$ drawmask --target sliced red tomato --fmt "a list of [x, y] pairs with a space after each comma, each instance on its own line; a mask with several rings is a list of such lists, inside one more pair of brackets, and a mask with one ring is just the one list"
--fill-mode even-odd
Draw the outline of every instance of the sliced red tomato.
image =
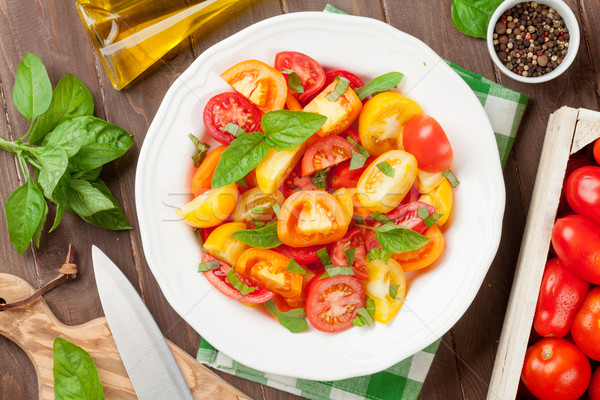
[[442, 233], [438, 226], [434, 224], [423, 234], [429, 238], [429, 242], [420, 248], [415, 250], [392, 255], [394, 256], [392, 257], [401, 265], [404, 272], [406, 272], [421, 269], [427, 267], [437, 260], [443, 251], [445, 245], [445, 241]]
[[[300, 102], [304, 102], [321, 89], [325, 83], [325, 72], [318, 62], [307, 55], [298, 52], [290, 51], [285, 51], [276, 54], [274, 65], [275, 69], [282, 71], [286, 69], [293, 70], [300, 78], [304, 91], [303, 93], [299, 93], [291, 92]], [[283, 75], [288, 79], [288, 74]]]
[[431, 173], [442, 172], [451, 166], [453, 159], [453, 153], [451, 145], [441, 125], [432, 117], [428, 115], [423, 114], [412, 117], [407, 123], [404, 128], [403, 139], [404, 150], [416, 156], [420, 170]]
[[317, 190], [316, 186], [310, 177], [303, 177], [301, 174], [302, 163], [298, 163], [296, 167], [292, 171], [281, 187], [281, 190], [285, 198], [287, 198], [293, 194], [299, 191], [312, 190]]
[[306, 301], [306, 313], [309, 321], [316, 329], [326, 332], [337, 332], [346, 330], [353, 326], [352, 320], [357, 316], [356, 309], [363, 307], [365, 298], [364, 291], [358, 279], [352, 276], [338, 276], [320, 279], [321, 274], [311, 280], [306, 289], [307, 296]]
[[338, 164], [352, 157], [352, 151], [357, 151], [353, 145], [345, 139], [339, 136], [326, 136], [318, 139], [307, 148], [302, 160], [302, 176], [308, 176], [312, 175], [316, 172]]
[[279, 246], [271, 249], [289, 258], [293, 258], [297, 263], [302, 264], [307, 264], [316, 263], [320, 262], [316, 252], [322, 248], [326, 248], [330, 247], [325, 245], [321, 245], [302, 247], [292, 247], [284, 244]]
[[349, 265], [345, 252], [351, 249], [355, 249], [352, 267], [354, 271], [354, 275], [357, 279], [364, 280], [368, 280], [365, 245], [363, 235], [363, 230], [360, 228], [354, 228], [347, 233], [344, 237], [333, 244], [330, 254], [331, 254], [331, 261], [334, 266], [345, 266]]
[[259, 109], [246, 98], [238, 93], [233, 93], [226, 92], [217, 95], [211, 98], [204, 109], [203, 116], [204, 124], [210, 135], [218, 141], [224, 144], [231, 143], [235, 138], [232, 134], [222, 131], [228, 123], [234, 123], [241, 127], [245, 132], [256, 132], [261, 131], [261, 113]]
[[[243, 295], [229, 283], [226, 277], [227, 272], [233, 267], [219, 260], [220, 269], [203, 272], [208, 281], [219, 291], [230, 298], [244, 303], [255, 304], [263, 303], [273, 298], [274, 293], [257, 284], [241, 275], [237, 274], [238, 278], [245, 284], [249, 286], [257, 286], [258, 288], [248, 295]], [[216, 259], [207, 253], [203, 253], [201, 257], [201, 262], [208, 262]]]
[[343, 70], [332, 70], [334, 71], [329, 71], [325, 73], [325, 82], [324, 86], [326, 86], [333, 82], [336, 77], [339, 76], [347, 79], [351, 88], [356, 89], [365, 85], [361, 78], [350, 72]]
[[350, 170], [350, 161], [345, 161], [333, 167], [328, 174], [328, 185], [335, 189], [344, 187], [345, 188], [356, 188], [359, 179], [366, 168], [378, 157], [374, 156], [370, 156], [361, 168]]

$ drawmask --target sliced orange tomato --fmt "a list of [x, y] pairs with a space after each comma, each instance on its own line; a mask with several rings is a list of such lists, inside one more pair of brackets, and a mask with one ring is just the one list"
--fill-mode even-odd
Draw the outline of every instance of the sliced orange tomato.
[[412, 251], [396, 254], [392, 256], [402, 267], [405, 272], [421, 269], [430, 265], [438, 259], [444, 248], [445, 243], [443, 234], [437, 225], [435, 223], [423, 234], [430, 239], [428, 243], [420, 248]]
[[284, 203], [279, 214], [277, 229], [279, 238], [286, 244], [293, 247], [299, 247], [330, 243], [334, 242], [344, 236], [351, 221], [347, 211], [334, 196], [324, 191], [314, 190], [293, 193]]
[[203, 193], [211, 188], [211, 183], [214, 172], [222, 153], [226, 149], [227, 145], [220, 145], [212, 151], [208, 153], [200, 165], [196, 170], [192, 178], [190, 186], [192, 194], [196, 197]]
[[335, 90], [338, 80], [336, 79], [324, 89], [309, 103], [305, 106], [303, 111], [317, 113], [326, 116], [327, 120], [320, 129], [316, 132], [319, 136], [336, 135], [345, 131], [358, 117], [361, 112], [362, 107], [362, 103], [352, 88], [349, 85], [347, 89], [336, 101], [329, 100], [326, 96]]
[[203, 247], [209, 254], [218, 259], [225, 262], [230, 265], [235, 265], [240, 255], [250, 246], [233, 238], [233, 234], [238, 231], [247, 229], [245, 222], [230, 222], [221, 225], [212, 231], [204, 242]]
[[288, 298], [284, 298], [286, 302], [290, 308], [304, 308], [306, 301], [306, 287], [308, 284], [316, 275], [313, 271], [307, 268], [304, 268], [307, 273], [304, 275], [302, 275], [303, 280], [302, 287], [302, 294], [298, 297]]
[[431, 191], [420, 196], [419, 201], [429, 204], [435, 207], [437, 213], [443, 214], [437, 222], [438, 226], [443, 226], [450, 216], [453, 203], [453, 190], [450, 183], [447, 179], [444, 179], [438, 186]]
[[247, 98], [263, 112], [275, 110], [283, 109], [286, 101], [288, 90], [286, 79], [279, 71], [258, 60], [249, 60], [238, 63], [221, 74], [221, 77], [235, 90]]
[[353, 217], [354, 209], [354, 197], [356, 193], [356, 188], [340, 188], [331, 194], [339, 201], [342, 206], [344, 210], [349, 216], [351, 218]]
[[372, 155], [379, 155], [390, 150], [397, 149], [403, 149], [402, 144], [402, 135], [405, 124], [414, 116], [422, 114], [423, 112], [419, 105], [413, 101], [396, 92], [384, 92], [375, 96], [365, 104], [359, 118], [359, 123], [358, 130], [361, 142], [367, 151]]
[[224, 187], [211, 189], [201, 194], [185, 205], [175, 211], [175, 214], [182, 218], [184, 222], [193, 227], [198, 228], [207, 228], [217, 226], [227, 219], [235, 209], [238, 196], [237, 184], [233, 183]]
[[286, 108], [291, 111], [302, 111], [303, 107], [302, 106], [299, 102], [293, 95], [290, 91], [288, 91], [285, 104]]
[[415, 180], [417, 172], [417, 162], [415, 157], [409, 153], [401, 150], [391, 150], [380, 155], [363, 173], [359, 179], [357, 187], [357, 197], [360, 203], [366, 208], [372, 211], [377, 211], [383, 213], [387, 213], [399, 205], [402, 200], [410, 190]]
[[306, 143], [302, 143], [297, 146], [289, 150], [279, 151], [271, 148], [264, 160], [262, 160], [256, 168], [256, 176], [257, 184], [265, 194], [270, 194], [275, 192], [284, 182], [288, 177], [302, 156], [306, 147]]
[[[373, 299], [375, 306], [375, 311], [373, 318], [376, 322], [386, 323], [390, 321], [398, 312], [404, 303], [406, 292], [406, 282], [403, 270], [399, 264], [393, 259], [388, 260], [388, 262], [378, 259], [374, 259], [367, 264], [368, 281], [361, 281], [366, 295]], [[390, 290], [393, 285], [398, 285], [395, 298], [390, 297]]]
[[237, 273], [282, 296], [288, 298], [296, 298], [301, 296], [303, 284], [303, 279], [301, 274], [285, 271], [290, 259], [272, 250], [251, 248], [243, 252], [235, 265], [235, 269]]
[[272, 207], [276, 204], [282, 205], [284, 201], [283, 194], [279, 191], [269, 194], [263, 193], [259, 187], [255, 187], [248, 190], [242, 194], [237, 203], [235, 211], [232, 218], [236, 221], [250, 222], [258, 220], [265, 221], [271, 221], [275, 214]]

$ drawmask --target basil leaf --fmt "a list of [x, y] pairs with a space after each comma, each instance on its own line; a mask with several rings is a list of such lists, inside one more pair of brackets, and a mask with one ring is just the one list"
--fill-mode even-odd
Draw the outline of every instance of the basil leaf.
[[269, 300], [264, 303], [266, 310], [275, 316], [279, 323], [287, 329], [292, 333], [298, 333], [303, 332], [309, 329], [307, 323], [305, 319], [305, 312], [302, 308], [298, 308], [290, 310], [286, 312], [280, 312], [277, 307], [273, 300]]
[[102, 169], [102, 167], [98, 167], [98, 168], [92, 170], [84, 171], [79, 171], [73, 174], [72, 177], [74, 179], [79, 179], [83, 180], [90, 181], [90, 182], [96, 180], [99, 176]]
[[327, 175], [331, 168], [330, 167], [326, 168], [326, 169], [318, 171], [311, 179], [313, 183], [314, 183], [318, 190], [325, 190], [327, 186]]
[[383, 161], [377, 164], [376, 163], [376, 167], [384, 174], [389, 177], [394, 178], [395, 174], [394, 170], [387, 161]]
[[450, 183], [453, 188], [456, 188], [460, 183], [454, 174], [450, 169], [446, 169], [446, 170], [442, 172], [442, 174]]
[[61, 178], [67, 169], [69, 160], [65, 151], [60, 147], [52, 145], [45, 147], [40, 147], [38, 153], [42, 166], [39, 176], [37, 181], [43, 190], [46, 196], [49, 197], [53, 194], [55, 188]]
[[376, 229], [376, 237], [378, 242], [382, 247], [384, 249], [392, 253], [400, 253], [415, 250], [423, 246], [429, 242], [429, 238], [418, 233], [408, 228], [390, 222]]
[[486, 39], [487, 33], [487, 28], [493, 14], [497, 8], [502, 2], [502, 0], [453, 0], [451, 8], [452, 21], [455, 27], [461, 32], [473, 37]]
[[195, 153], [192, 157], [193, 162], [195, 167], [198, 168], [204, 159], [207, 154], [210, 145], [200, 142], [198, 138], [191, 133], [187, 135], [193, 143], [196, 148], [197, 149]]
[[300, 111], [278, 110], [268, 112], [262, 117], [261, 126], [266, 135], [266, 140], [269, 146], [280, 151], [289, 150], [302, 143], [321, 128], [326, 121], [327, 117], [316, 113]]
[[318, 250], [317, 249], [316, 253], [321, 263], [324, 267], [331, 266], [332, 266], [332, 264], [330, 256], [326, 248], [322, 248]]
[[353, 217], [354, 222], [358, 225], [365, 225], [366, 222], [365, 221], [364, 217], [360, 216], [362, 215], [354, 214]]
[[307, 274], [306, 270], [292, 258], [290, 258], [290, 260], [287, 266], [286, 267], [285, 271], [292, 273], [296, 273], [300, 274], [305, 275]]
[[366, 323], [366, 321], [359, 315], [357, 315], [352, 321], [352, 323], [356, 326], [361, 327], [365, 325]]
[[68, 201], [68, 207], [81, 217], [88, 217], [100, 211], [107, 210], [113, 208], [114, 206], [111, 200], [106, 197], [101, 191], [93, 187], [89, 182], [81, 180], [71, 180], [71, 194]]
[[368, 215], [371, 217], [381, 224], [384, 225], [389, 222], [391, 222], [390, 218], [379, 212], [375, 211]]
[[268, 146], [265, 142], [263, 135], [257, 132], [253, 132], [244, 134], [230, 143], [223, 152], [214, 172], [211, 185], [214, 188], [222, 187], [235, 182], [244, 177], [262, 161], [266, 156], [269, 150]]
[[355, 258], [355, 256], [356, 248], [352, 248], [348, 250], [344, 250], [344, 252], [345, 258], [348, 263], [349, 266], [353, 266]]
[[247, 244], [252, 247], [259, 248], [263, 248], [267, 249], [276, 247], [284, 243], [279, 238], [277, 234], [277, 226], [276, 222], [272, 222], [261, 228], [250, 230], [242, 230], [234, 232], [233, 238]]
[[356, 310], [357, 314], [362, 317], [368, 326], [370, 326], [374, 324], [374, 321], [370, 313], [365, 308], [361, 307], [357, 309]]
[[382, 75], [373, 79], [367, 84], [359, 88], [355, 89], [355, 91], [361, 101], [365, 98], [369, 96], [377, 93], [386, 91], [393, 88], [397, 87], [403, 78], [404, 74], [397, 72], [391, 72]]
[[354, 170], [359, 169], [363, 167], [367, 159], [367, 157], [363, 156], [363, 155], [352, 150], [352, 157], [350, 163], [349, 170]]
[[264, 221], [260, 221], [258, 220], [256, 221], [252, 221], [252, 223], [255, 229], [258, 228], [264, 227], [266, 225]]
[[[365, 308], [360, 308], [356, 310], [358, 314], [353, 320], [353, 324], [360, 327], [368, 324], [369, 326], [374, 324], [373, 318], [375, 311], [375, 304], [373, 300], [367, 296], [365, 296]], [[365, 311], [358, 311], [363, 310]]]
[[327, 266], [325, 267], [325, 271], [323, 274], [319, 279], [323, 279], [328, 277], [343, 276], [354, 276], [354, 270], [349, 266]]
[[50, 105], [52, 97], [52, 86], [46, 69], [40, 58], [28, 52], [21, 61], [17, 69], [13, 91], [13, 101], [18, 111], [30, 121], [32, 121], [47, 110]]
[[373, 260], [378, 259], [383, 261], [387, 263], [391, 257], [392, 254], [390, 252], [378, 247], [375, 247], [369, 251], [366, 257], [367, 261], [369, 262]]
[[226, 277], [227, 281], [237, 290], [244, 296], [248, 295], [258, 289], [258, 286], [249, 286], [243, 283], [239, 278], [233, 267], [227, 272]]
[[235, 137], [237, 138], [238, 137], [245, 133], [246, 133], [240, 126], [234, 123], [230, 122], [224, 127], [223, 131], [229, 133]]
[[304, 89], [300, 78], [296, 72], [292, 70], [288, 69], [284, 69], [281, 73], [288, 75], [288, 84], [290, 91], [297, 93], [304, 93]]
[[331, 101], [335, 102], [336, 101], [345, 93], [349, 86], [349, 80], [345, 78], [337, 76], [339, 77], [334, 78], [337, 79], [337, 83], [333, 91], [327, 94], [325, 97]]
[[43, 201], [43, 205], [42, 214], [40, 220], [32, 238], [37, 248], [41, 247], [40, 246], [40, 242], [41, 236], [46, 219], [49, 211], [48, 206], [46, 201]]
[[207, 272], [207, 271], [220, 269], [220, 265], [219, 260], [215, 259], [207, 262], [200, 263], [198, 267], [198, 272]]
[[86, 351], [62, 338], [56, 337], [53, 344], [53, 362], [54, 394], [57, 399], [89, 399], [97, 400], [104, 399], [104, 394], [96, 366], [92, 358]]
[[52, 226], [48, 232], [49, 233], [53, 232], [59, 225], [61, 221], [65, 211], [64, 206], [60, 205], [57, 205], [55, 214], [55, 218]]
[[58, 125], [49, 133], [44, 136], [42, 146], [46, 147], [52, 145], [62, 148], [66, 153], [68, 157], [73, 157], [81, 148], [86, 140], [87, 134], [87, 129], [86, 125], [89, 121], [88, 117], [77, 117], [72, 119], [64, 121]]
[[265, 207], [257, 207], [250, 210], [251, 215], [252, 214], [258, 215], [263, 214], [264, 210], [265, 212]]
[[5, 209], [8, 231], [11, 242], [20, 255], [24, 253], [37, 230], [44, 213], [45, 205], [45, 200], [42, 191], [31, 179], [27, 179], [26, 183], [18, 188], [10, 194], [6, 202]]
[[71, 191], [71, 176], [67, 173], [65, 173], [58, 182], [51, 197], [46, 196], [56, 204], [56, 209], [55, 218], [52, 226], [48, 232], [53, 232], [59, 225], [62, 219]]
[[98, 179], [90, 183], [92, 187], [101, 193], [112, 202], [113, 207], [109, 209], [97, 212], [89, 216], [79, 216], [88, 223], [107, 229], [114, 230], [123, 230], [134, 229], [125, 215], [123, 210], [117, 201], [111, 193], [110, 190], [102, 180]]
[[368, 158], [370, 155], [366, 149], [361, 145], [349, 136], [346, 137], [347, 141], [353, 145], [360, 154], [366, 158]]
[[92, 95], [84, 83], [72, 74], [66, 74], [58, 83], [53, 92], [50, 105], [44, 113], [40, 115], [30, 135], [29, 140], [29, 144], [37, 144], [42, 140], [44, 136], [62, 122], [75, 117], [89, 115], [93, 115], [94, 109], [94, 103]]

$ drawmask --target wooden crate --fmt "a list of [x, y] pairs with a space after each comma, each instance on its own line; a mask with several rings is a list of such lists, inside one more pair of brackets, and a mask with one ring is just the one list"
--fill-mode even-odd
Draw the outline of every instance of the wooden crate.
[[521, 371], [533, 321], [540, 286], [550, 246], [552, 229], [554, 224], [569, 156], [578, 151], [600, 137], [600, 113], [591, 110], [563, 107], [550, 115], [530, 206], [515, 274], [491, 379], [487, 399], [492, 400], [514, 399], [519, 385]]

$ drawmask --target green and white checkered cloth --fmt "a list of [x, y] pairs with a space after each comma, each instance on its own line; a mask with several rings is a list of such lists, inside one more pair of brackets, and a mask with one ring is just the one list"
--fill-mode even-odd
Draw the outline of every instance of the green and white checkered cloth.
[[[374, 374], [337, 381], [314, 381], [266, 373], [247, 367], [233, 360], [202, 339], [197, 356], [198, 361], [225, 372], [259, 383], [311, 399], [320, 400], [361, 400], [365, 399], [382, 400], [395, 399], [412, 400], [417, 399], [436, 352], [441, 341], [440, 339], [424, 349], [383, 371]], [[447, 61], [448, 65], [461, 76], [477, 96], [489, 118], [494, 131], [502, 164], [505, 165], [528, 101], [528, 96], [511, 90]], [[340, 13], [345, 13], [328, 5], [324, 11]]]

